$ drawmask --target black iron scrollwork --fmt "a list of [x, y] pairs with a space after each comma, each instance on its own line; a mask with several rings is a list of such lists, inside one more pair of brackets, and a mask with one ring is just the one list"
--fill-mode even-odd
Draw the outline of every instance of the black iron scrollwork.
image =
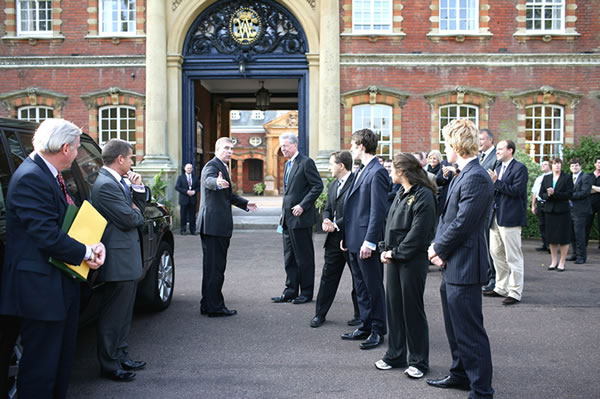
[[[197, 55], [220, 54], [229, 55], [242, 52], [251, 56], [270, 53], [303, 54], [307, 51], [306, 41], [298, 22], [281, 6], [275, 2], [256, 0], [234, 0], [230, 1], [219, 1], [202, 13], [191, 27], [192, 36], [187, 42], [186, 55]], [[247, 18], [246, 32], [256, 32], [256, 37], [251, 41], [232, 36], [232, 32], [239, 32], [240, 13], [243, 9], [251, 11], [256, 19]]]

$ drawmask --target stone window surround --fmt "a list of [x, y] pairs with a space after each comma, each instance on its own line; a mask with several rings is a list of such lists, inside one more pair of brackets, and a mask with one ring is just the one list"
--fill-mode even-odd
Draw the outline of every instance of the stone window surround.
[[402, 30], [402, 24], [403, 18], [401, 14], [401, 11], [404, 7], [400, 0], [392, 0], [392, 31], [378, 33], [370, 32], [353, 32], [352, 9], [353, 0], [340, 0], [342, 7], [342, 13], [341, 17], [342, 23], [342, 30], [341, 37], [347, 39], [359, 38], [363, 39], [367, 39], [372, 42], [376, 41], [380, 38], [392, 38], [403, 39], [406, 35]]
[[2, 38], [2, 40], [15, 40], [28, 41], [30, 45], [36, 45], [39, 40], [50, 41], [62, 41], [66, 38], [62, 34], [61, 30], [63, 21], [62, 20], [62, 0], [52, 0], [52, 26], [53, 28], [50, 34], [17, 34], [17, 0], [5, 0], [5, 7], [4, 11], [5, 15], [4, 25], [5, 27], [5, 34]]
[[47, 90], [41, 89], [34, 87], [24, 89], [0, 94], [0, 101], [8, 110], [11, 118], [17, 119], [18, 115], [18, 109], [25, 106], [43, 106], [52, 108], [55, 118], [62, 118], [62, 111], [69, 97], [66, 95]]
[[517, 93], [509, 96], [512, 102], [518, 110], [517, 121], [517, 144], [523, 148], [525, 144], [526, 112], [525, 107], [532, 105], [559, 105], [564, 107], [564, 145], [575, 145], [575, 133], [574, 124], [575, 108], [580, 101], [582, 95], [570, 92], [555, 89], [549, 86], [542, 86], [541, 88]]
[[135, 139], [136, 137], [135, 153], [139, 161], [145, 153], [144, 123], [145, 105], [145, 95], [131, 91], [123, 90], [117, 87], [111, 87], [111, 88], [83, 95], [80, 97], [86, 105], [89, 111], [89, 130], [88, 134], [97, 142], [99, 142], [99, 108], [106, 106], [124, 106], [135, 107], [136, 111], [136, 130]]
[[489, 23], [490, 19], [489, 14], [490, 7], [489, 0], [479, 0], [478, 3], [479, 7], [478, 14], [478, 27], [477, 31], [453, 32], [449, 32], [441, 31], [440, 28], [439, 0], [430, 0], [431, 18], [430, 16], [431, 29], [429, 33], [427, 33], [427, 38], [433, 42], [438, 42], [442, 40], [454, 40], [457, 42], [463, 42], [468, 39], [488, 40], [493, 36], [489, 29]]
[[431, 149], [440, 150], [439, 127], [439, 111], [441, 106], [454, 104], [459, 105], [470, 105], [478, 107], [478, 125], [479, 129], [483, 129], [488, 128], [489, 118], [489, 109], [495, 100], [495, 95], [480, 89], [464, 87], [465, 86], [458, 86], [449, 90], [444, 90], [426, 94], [424, 96], [431, 108], [431, 128], [430, 133]]
[[87, 0], [88, 24], [88, 33], [85, 37], [85, 39], [94, 40], [110, 40], [113, 44], [118, 45], [123, 40], [132, 40], [142, 41], [146, 38], [145, 31], [145, 14], [146, 8], [143, 1], [139, 0], [136, 0], [136, 28], [135, 33], [120, 32], [102, 33], [99, 30], [99, 21], [100, 17], [99, 12], [100, 5], [99, 4], [100, 0]]
[[342, 94], [341, 97], [343, 108], [344, 119], [343, 123], [342, 148], [346, 148], [350, 145], [352, 133], [353, 122], [352, 118], [354, 106], [363, 105], [385, 105], [392, 106], [392, 127], [391, 132], [392, 140], [392, 154], [401, 150], [402, 126], [401, 122], [402, 116], [402, 107], [406, 104], [409, 94], [405, 92], [399, 91], [392, 89], [374, 86], [370, 86], [366, 88], [350, 91]]
[[559, 40], [567, 40], [571, 41], [577, 39], [580, 35], [576, 30], [575, 24], [576, 26], [577, 17], [575, 14], [577, 7], [577, 0], [564, 0], [565, 4], [565, 27], [564, 32], [558, 33], [559, 32], [528, 31], [526, 28], [526, 4], [527, 0], [518, 0], [516, 5], [517, 13], [516, 21], [517, 23], [517, 30], [513, 35], [517, 40], [522, 42], [528, 40], [541, 40], [544, 42], [549, 42], [554, 39]]

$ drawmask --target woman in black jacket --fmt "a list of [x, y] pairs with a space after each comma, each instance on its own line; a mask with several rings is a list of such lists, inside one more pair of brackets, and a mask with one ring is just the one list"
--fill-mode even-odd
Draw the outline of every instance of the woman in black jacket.
[[428, 325], [424, 309], [423, 294], [429, 265], [427, 250], [434, 236], [437, 208], [435, 197], [436, 188], [430, 180], [418, 161], [412, 154], [402, 153], [394, 156], [393, 161], [392, 178], [394, 182], [402, 185], [393, 202], [388, 214], [385, 230], [385, 241], [379, 243], [382, 262], [387, 264], [386, 279], [386, 303], [389, 333], [388, 349], [383, 358], [374, 364], [379, 370], [388, 370], [394, 367], [407, 367], [404, 373], [413, 378], [420, 378], [428, 371], [429, 365], [428, 358], [429, 352]]
[[[564, 271], [564, 267], [569, 246], [571, 239], [571, 229], [570, 206], [569, 201], [573, 194], [573, 187], [572, 175], [561, 172], [562, 166], [561, 158], [555, 157], [551, 159], [552, 167], [552, 173], [544, 176], [540, 189], [539, 195], [544, 202], [545, 226], [545, 234], [550, 247], [552, 261], [548, 269], [553, 270]], [[560, 260], [558, 260], [558, 249], [560, 245]]]

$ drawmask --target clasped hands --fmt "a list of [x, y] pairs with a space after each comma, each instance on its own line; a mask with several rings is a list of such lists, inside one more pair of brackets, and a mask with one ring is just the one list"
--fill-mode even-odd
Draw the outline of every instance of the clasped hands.
[[434, 248], [434, 243], [432, 243], [428, 249], [428, 258], [432, 264], [433, 264], [442, 268], [444, 268], [446, 264], [447, 263], [438, 256]]
[[325, 232], [333, 232], [335, 231], [337, 226], [331, 220], [327, 218], [325, 218], [322, 223], [322, 230]]
[[105, 260], [106, 256], [106, 249], [104, 245], [100, 242], [90, 246], [92, 250], [92, 254], [91, 258], [85, 261], [91, 269], [95, 270], [102, 266]]

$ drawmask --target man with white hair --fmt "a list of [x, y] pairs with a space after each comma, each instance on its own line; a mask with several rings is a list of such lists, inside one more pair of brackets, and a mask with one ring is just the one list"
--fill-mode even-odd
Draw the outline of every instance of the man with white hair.
[[74, 204], [67, 190], [61, 171], [70, 167], [77, 156], [80, 140], [81, 130], [70, 122], [59, 119], [47, 119], [38, 127], [33, 140], [35, 153], [25, 159], [11, 178], [8, 188], [6, 204], [6, 214], [7, 240], [0, 292], [0, 314], [16, 316], [20, 323], [20, 332], [23, 349], [17, 381], [18, 393], [20, 398], [66, 398], [67, 391], [76, 342], [80, 297], [80, 283], [49, 262], [50, 257], [76, 266], [86, 261], [90, 268], [96, 269], [103, 264], [105, 256], [104, 244], [98, 243], [88, 246], [70, 237], [61, 228], [68, 204]]

